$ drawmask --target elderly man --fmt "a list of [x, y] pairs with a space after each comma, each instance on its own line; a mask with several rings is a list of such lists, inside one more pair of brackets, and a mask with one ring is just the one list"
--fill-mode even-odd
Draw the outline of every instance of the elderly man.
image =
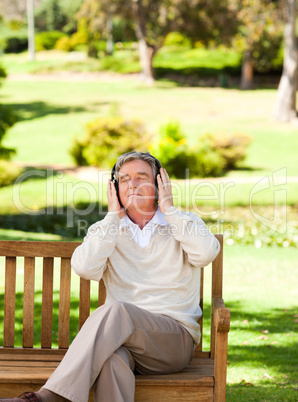
[[177, 372], [183, 369], [192, 358], [194, 348], [200, 340], [198, 320], [202, 313], [199, 306], [200, 268], [211, 262], [219, 252], [219, 242], [207, 229], [204, 223], [196, 214], [179, 212], [174, 206], [170, 179], [166, 171], [151, 154], [133, 152], [120, 156], [113, 170], [112, 180], [108, 183], [107, 195], [109, 211], [105, 218], [91, 226], [84, 241], [75, 251], [72, 257], [72, 267], [77, 274], [85, 279], [104, 280], [107, 292], [106, 302], [90, 316], [73, 342], [61, 363], [41, 390], [37, 393], [24, 395], [22, 400], [57, 401], [68, 400], [76, 402], [87, 402], [90, 388], [94, 385], [94, 401], [111, 402], [134, 402], [135, 377], [134, 371], [143, 374], [163, 374]]

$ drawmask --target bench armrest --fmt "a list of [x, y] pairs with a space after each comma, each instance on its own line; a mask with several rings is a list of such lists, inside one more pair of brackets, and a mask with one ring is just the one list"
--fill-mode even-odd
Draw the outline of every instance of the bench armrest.
[[212, 313], [211, 336], [211, 355], [214, 359], [214, 381], [215, 379], [214, 398], [214, 402], [225, 402], [226, 385], [227, 365], [228, 334], [230, 327], [230, 310], [226, 308], [223, 299], [219, 298], [212, 298]]
[[226, 308], [223, 299], [219, 298], [213, 298], [212, 303], [212, 310], [214, 322], [215, 332], [229, 332], [230, 326], [230, 310]]

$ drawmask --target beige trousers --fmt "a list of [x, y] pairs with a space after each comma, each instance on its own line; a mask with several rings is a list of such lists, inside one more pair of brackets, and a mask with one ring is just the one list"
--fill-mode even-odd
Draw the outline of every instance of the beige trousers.
[[172, 318], [158, 314], [154, 314], [128, 303], [120, 302], [113, 302], [98, 308], [86, 321], [61, 362], [44, 387], [74, 402], [87, 402], [90, 388], [94, 385], [94, 398], [96, 402], [134, 402], [135, 383], [134, 370], [142, 374], [163, 374], [181, 371], [193, 357], [193, 339], [186, 329]]

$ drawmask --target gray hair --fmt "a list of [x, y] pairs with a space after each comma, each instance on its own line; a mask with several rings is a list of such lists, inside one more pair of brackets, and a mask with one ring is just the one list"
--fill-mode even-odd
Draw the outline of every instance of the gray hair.
[[124, 164], [134, 160], [142, 160], [150, 165], [152, 169], [154, 179], [157, 175], [159, 173], [158, 168], [157, 160], [151, 154], [134, 151], [133, 151], [121, 155], [118, 159], [115, 166], [115, 172], [116, 180], [118, 180], [118, 177], [119, 171]]

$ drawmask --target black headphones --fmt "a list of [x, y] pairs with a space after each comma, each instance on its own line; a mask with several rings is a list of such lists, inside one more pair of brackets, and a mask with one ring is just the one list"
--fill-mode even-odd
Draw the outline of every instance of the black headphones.
[[[162, 166], [159, 160], [152, 155], [148, 153], [140, 152], [141, 156], [142, 155], [150, 156], [154, 161], [156, 166], [157, 174], [155, 178], [156, 202], [157, 200], [157, 203], [159, 198], [158, 191], [158, 187], [157, 176], [160, 172], [160, 170]], [[119, 191], [119, 186], [118, 182], [116, 178], [116, 163], [113, 167], [111, 173], [111, 181], [114, 183], [118, 198], [121, 208], [123, 206], [120, 200]], [[126, 154], [127, 155], [137, 153], [133, 151]]]

